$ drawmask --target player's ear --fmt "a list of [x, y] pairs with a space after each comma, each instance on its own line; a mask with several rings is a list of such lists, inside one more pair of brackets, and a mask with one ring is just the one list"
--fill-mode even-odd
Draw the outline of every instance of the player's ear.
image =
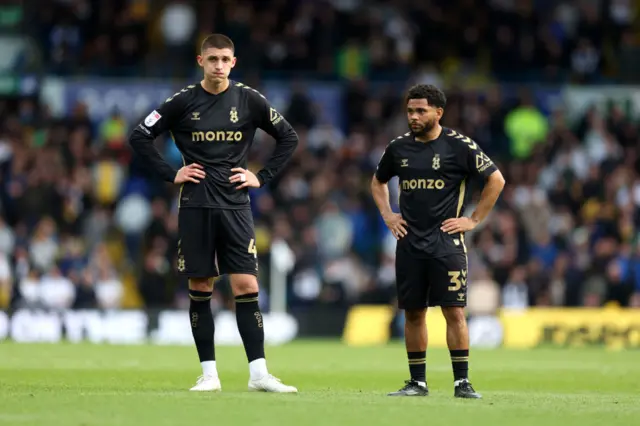
[[436, 111], [437, 116], [438, 120], [442, 118], [444, 111], [444, 109], [442, 108], [437, 108]]
[[234, 56], [231, 63], [231, 68], [235, 67], [237, 61], [237, 57]]
[[200, 67], [203, 67], [203, 57], [201, 55], [197, 55], [197, 61]]

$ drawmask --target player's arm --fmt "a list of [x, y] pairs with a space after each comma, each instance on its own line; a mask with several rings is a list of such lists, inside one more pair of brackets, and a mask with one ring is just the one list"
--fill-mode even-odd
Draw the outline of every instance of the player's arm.
[[298, 136], [293, 128], [284, 117], [277, 112], [262, 95], [255, 91], [247, 88], [249, 96], [249, 105], [253, 114], [255, 114], [256, 126], [263, 130], [275, 139], [276, 146], [271, 156], [263, 168], [255, 174], [257, 182], [250, 182], [251, 178], [248, 171], [240, 168], [231, 169], [238, 174], [231, 177], [231, 181], [242, 182], [241, 175], [243, 174], [247, 175], [246, 181], [237, 188], [241, 189], [245, 187], [256, 186], [261, 187], [268, 183], [281, 172], [291, 158], [298, 144]]
[[205, 178], [205, 174], [201, 165], [193, 164], [184, 167], [179, 170], [175, 170], [161, 155], [154, 143], [155, 139], [169, 130], [177, 123], [182, 113], [184, 105], [180, 102], [181, 98], [177, 97], [161, 105], [158, 109], [151, 112], [132, 132], [129, 139], [130, 144], [135, 153], [141, 157], [162, 179], [168, 182], [179, 184], [187, 182], [199, 183], [199, 179]]
[[481, 177], [486, 181], [479, 201], [474, 211], [470, 217], [452, 218], [445, 220], [441, 229], [450, 234], [469, 231], [471, 230], [485, 219], [493, 208], [505, 185], [505, 180], [502, 174], [488, 156], [482, 151], [478, 145], [472, 142], [476, 149], [471, 149], [466, 146], [466, 162], [469, 172], [473, 176], [477, 176]]
[[484, 187], [479, 201], [476, 208], [471, 216], [471, 220], [473, 220], [476, 225], [482, 222], [493, 208], [505, 185], [505, 180], [501, 172], [496, 168], [486, 179]]
[[376, 171], [372, 179], [371, 186], [372, 195], [375, 202], [385, 223], [396, 239], [400, 239], [407, 234], [406, 228], [407, 224], [399, 213], [393, 213], [390, 203], [390, 195], [388, 187], [388, 181], [395, 175], [392, 155], [391, 150], [387, 148], [379, 163]]

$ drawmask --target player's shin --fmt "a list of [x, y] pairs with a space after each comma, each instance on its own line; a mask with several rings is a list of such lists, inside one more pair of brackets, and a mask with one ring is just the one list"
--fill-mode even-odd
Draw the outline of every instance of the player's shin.
[[212, 295], [211, 291], [203, 291], [189, 290], [190, 304], [189, 313], [192, 332], [194, 340], [203, 371], [203, 376], [208, 377], [218, 377], [215, 359], [214, 336], [215, 331], [213, 315], [210, 306]]
[[425, 316], [427, 310], [423, 309], [411, 310], [405, 310], [405, 341], [411, 378], [405, 382], [405, 386], [394, 392], [388, 393], [388, 396], [396, 397], [401, 396], [428, 396], [429, 392], [426, 383], [426, 352], [427, 340]]
[[463, 307], [448, 307], [442, 309], [447, 323], [447, 343], [449, 348], [454, 378], [454, 396], [461, 398], [480, 399], [481, 395], [475, 391], [468, 379], [469, 361], [469, 337], [467, 324]]
[[467, 324], [463, 308], [459, 307], [448, 307], [442, 309], [447, 323], [447, 343], [450, 353], [454, 378], [455, 381], [468, 379], [469, 351], [469, 341]]
[[258, 292], [236, 296], [235, 300], [236, 304], [236, 318], [239, 332], [242, 339], [249, 365], [251, 379], [258, 379], [268, 375], [266, 364], [264, 346], [264, 333], [263, 320], [258, 301]]
[[426, 355], [427, 341], [426, 314], [425, 310], [419, 310], [415, 311], [405, 311], [405, 342], [406, 346], [411, 379], [423, 386], [426, 386]]

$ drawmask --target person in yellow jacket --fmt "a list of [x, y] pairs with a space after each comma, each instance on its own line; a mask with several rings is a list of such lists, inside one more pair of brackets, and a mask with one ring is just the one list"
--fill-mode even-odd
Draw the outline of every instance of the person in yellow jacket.
[[520, 106], [511, 111], [507, 116], [505, 120], [505, 132], [510, 140], [511, 145], [511, 154], [518, 159], [525, 159], [529, 157], [536, 145], [545, 141], [548, 133], [549, 127], [548, 120], [533, 103], [529, 96], [525, 95]]

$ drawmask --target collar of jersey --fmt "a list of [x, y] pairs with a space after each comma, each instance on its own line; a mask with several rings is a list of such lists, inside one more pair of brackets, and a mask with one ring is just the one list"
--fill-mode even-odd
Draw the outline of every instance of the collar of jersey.
[[197, 85], [201, 91], [205, 94], [210, 96], [217, 97], [223, 95], [229, 91], [233, 85], [235, 83], [231, 80], [229, 80], [229, 84], [227, 88], [223, 91], [217, 94], [216, 94], [209, 92], [203, 87], [200, 81]]
[[415, 136], [413, 134], [412, 137], [414, 142], [419, 143], [424, 145], [428, 145], [433, 143], [437, 141], [441, 138], [445, 131], [445, 127], [443, 125], [441, 128], [441, 131], [436, 138], [428, 141], [420, 141], [416, 140]]

